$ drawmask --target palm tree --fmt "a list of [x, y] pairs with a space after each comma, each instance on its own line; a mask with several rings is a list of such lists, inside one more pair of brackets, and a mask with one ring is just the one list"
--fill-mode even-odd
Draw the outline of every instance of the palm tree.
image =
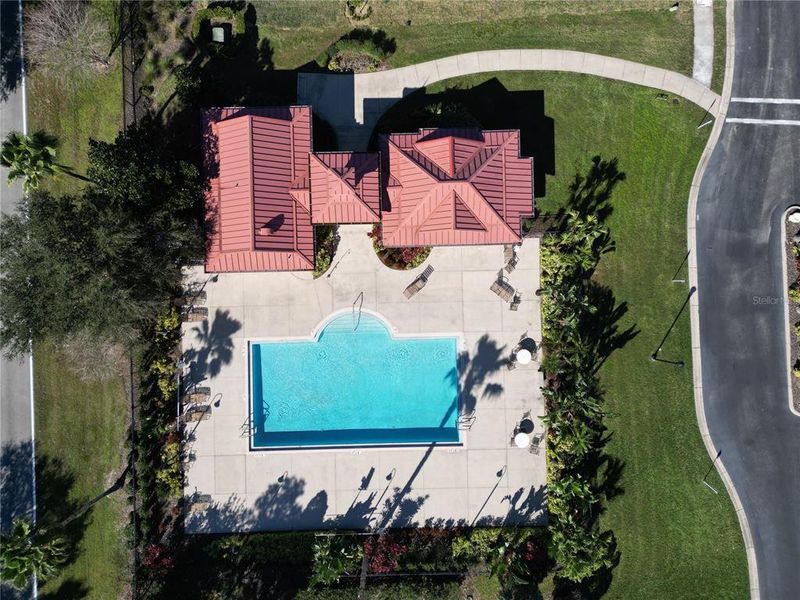
[[23, 187], [26, 192], [37, 188], [45, 176], [63, 173], [84, 181], [91, 181], [87, 178], [76, 173], [70, 168], [55, 161], [58, 142], [57, 138], [41, 130], [29, 136], [15, 131], [9, 133], [0, 150], [0, 165], [9, 168], [8, 183], [12, 184], [16, 179], [23, 178]]
[[0, 580], [20, 590], [25, 589], [33, 576], [41, 580], [45, 580], [54, 575], [57, 571], [66, 561], [66, 542], [62, 537], [49, 536], [45, 531], [35, 529], [29, 520], [18, 518], [13, 521], [11, 532], [7, 535], [0, 535]]

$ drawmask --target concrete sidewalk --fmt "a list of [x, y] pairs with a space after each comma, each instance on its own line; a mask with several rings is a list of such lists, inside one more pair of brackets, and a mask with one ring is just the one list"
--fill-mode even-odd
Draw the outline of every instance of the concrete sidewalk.
[[706, 86], [710, 86], [713, 73], [714, 39], [713, 10], [713, 0], [694, 0], [693, 7], [694, 37], [694, 48], [693, 79]]
[[[309, 272], [220, 273], [215, 282], [199, 266], [187, 271], [187, 283], [205, 284], [208, 321], [184, 324], [183, 349], [190, 362], [189, 381], [210, 388], [211, 417], [198, 423], [189, 436], [186, 495], [191, 499], [185, 525], [190, 533], [218, 533], [236, 531], [330, 529], [365, 529], [371, 526], [541, 524], [546, 522], [546, 456], [513, 446], [510, 441], [516, 423], [529, 413], [542, 433], [542, 374], [536, 361], [509, 370], [506, 361], [522, 336], [541, 340], [540, 300], [535, 293], [540, 281], [539, 239], [526, 238], [518, 250], [518, 264], [507, 280], [523, 298], [516, 312], [489, 289], [504, 261], [503, 246], [435, 247], [423, 265], [405, 272], [388, 268], [380, 262], [367, 235], [370, 225], [340, 225], [341, 239], [329, 273], [314, 280]], [[312, 336], [323, 319], [340, 310], [351, 311], [357, 301], [360, 308], [381, 314], [402, 335], [446, 334], [461, 339], [460, 408], [465, 415], [474, 410], [474, 423], [461, 431], [462, 445], [319, 448], [250, 451], [248, 433], [251, 412], [248, 363], [248, 341]], [[429, 264], [436, 269], [424, 289], [408, 300], [402, 292]]]
[[563, 50], [512, 49], [473, 52], [380, 72], [360, 74], [298, 73], [298, 101], [302, 104], [311, 104], [315, 112], [331, 124], [336, 130], [341, 148], [364, 150], [375, 125], [383, 113], [402, 98], [417, 90], [435, 82], [465, 75], [503, 71], [560, 71], [594, 75], [663, 90], [682, 97], [708, 110], [711, 115], [716, 118], [720, 97], [701, 83], [682, 74], [625, 60], [588, 53]]

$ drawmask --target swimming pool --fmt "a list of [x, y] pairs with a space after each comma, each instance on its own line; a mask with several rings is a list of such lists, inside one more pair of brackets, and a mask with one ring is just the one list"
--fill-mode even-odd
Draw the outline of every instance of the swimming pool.
[[397, 444], [458, 443], [458, 345], [456, 337], [393, 337], [382, 317], [366, 312], [352, 314], [348, 312], [332, 317], [314, 339], [250, 342], [250, 358], [252, 418], [252, 448], [266, 448]]

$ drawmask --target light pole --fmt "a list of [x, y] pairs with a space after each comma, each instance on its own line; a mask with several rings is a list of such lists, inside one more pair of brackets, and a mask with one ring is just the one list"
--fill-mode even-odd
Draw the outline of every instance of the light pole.
[[713, 460], [702, 481], [702, 483], [710, 489], [716, 494], [718, 494], [718, 490], [715, 489], [712, 485], [707, 482], [707, 478], [713, 469], [717, 460], [718, 460], [721, 454], [721, 450], [719, 450]]
[[658, 358], [658, 355], [663, 345], [683, 312], [688, 304], [692, 296], [696, 291], [696, 287], [692, 286], [681, 308], [678, 312], [655, 351], [650, 356], [650, 360], [656, 362], [663, 362], [674, 365], [680, 368], [684, 367], [684, 363], [682, 360], [672, 361]]

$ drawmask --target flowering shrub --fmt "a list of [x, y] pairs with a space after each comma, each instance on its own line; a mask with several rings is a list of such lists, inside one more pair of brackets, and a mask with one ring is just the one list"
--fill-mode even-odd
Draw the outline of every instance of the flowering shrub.
[[382, 243], [382, 225], [378, 223], [373, 226], [372, 231], [366, 233], [372, 240], [374, 250], [383, 263], [387, 266], [394, 269], [403, 270], [411, 269], [421, 265], [428, 257], [432, 247], [417, 247], [385, 248]]
[[148, 569], [154, 574], [163, 577], [171, 571], [174, 565], [174, 559], [169, 555], [169, 551], [165, 546], [158, 544], [150, 544], [145, 547], [141, 560], [142, 565]]
[[407, 545], [399, 542], [390, 535], [383, 534], [375, 538], [368, 538], [364, 545], [364, 551], [369, 557], [369, 572], [377, 574], [385, 574], [390, 573], [396, 570], [398, 566], [398, 559], [407, 549]]

